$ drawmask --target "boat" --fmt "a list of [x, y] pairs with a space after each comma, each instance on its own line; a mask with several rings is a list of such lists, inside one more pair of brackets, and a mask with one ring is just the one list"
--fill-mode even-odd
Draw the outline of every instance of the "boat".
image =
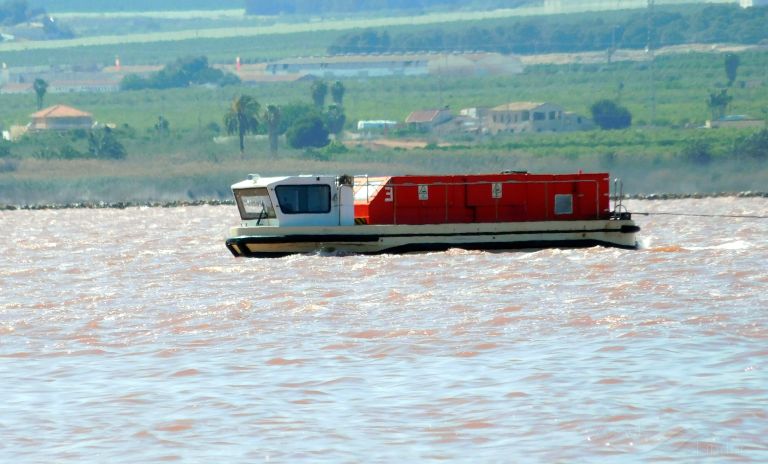
[[600, 246], [637, 249], [636, 233], [640, 230], [616, 194], [612, 208], [609, 173], [537, 174], [520, 171], [506, 171], [498, 174], [374, 176], [328, 175], [305, 175], [264, 177], [254, 174], [231, 187], [241, 220], [240, 225], [231, 228], [225, 245], [235, 257], [277, 257], [300, 253], [369, 254], [442, 251], [454, 248], [473, 250], [492, 250], [587, 247]]

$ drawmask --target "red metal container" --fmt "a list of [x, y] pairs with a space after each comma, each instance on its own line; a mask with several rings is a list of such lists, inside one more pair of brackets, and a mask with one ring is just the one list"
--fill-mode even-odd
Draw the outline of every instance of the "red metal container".
[[357, 222], [372, 224], [423, 224], [472, 223], [599, 219], [610, 217], [609, 198], [609, 177], [608, 173], [547, 174], [504, 173], [500, 174], [429, 176], [399, 176], [371, 179], [365, 184], [356, 181], [356, 193], [355, 214]]

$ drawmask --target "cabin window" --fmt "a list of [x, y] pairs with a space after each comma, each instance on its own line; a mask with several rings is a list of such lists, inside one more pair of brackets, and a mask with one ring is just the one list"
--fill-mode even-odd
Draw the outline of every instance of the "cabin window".
[[264, 219], [275, 218], [275, 213], [273, 205], [266, 188], [263, 187], [259, 188], [239, 189], [234, 191], [236, 201], [242, 220], [259, 219]]
[[556, 194], [555, 197], [555, 204], [554, 211], [556, 215], [560, 215], [573, 214], [573, 195], [569, 194]]
[[285, 214], [324, 214], [331, 212], [331, 190], [329, 185], [325, 184], [319, 184], [317, 185], [310, 184], [306, 185], [280, 185], [274, 188], [281, 211]]

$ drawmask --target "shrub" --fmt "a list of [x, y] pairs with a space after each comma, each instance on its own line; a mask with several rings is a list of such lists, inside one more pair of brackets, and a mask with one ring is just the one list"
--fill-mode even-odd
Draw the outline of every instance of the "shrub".
[[7, 157], [11, 156], [10, 144], [4, 141], [0, 140], [0, 158]]
[[593, 104], [590, 109], [593, 119], [597, 125], [604, 129], [622, 129], [631, 126], [632, 118], [631, 113], [624, 107], [611, 100], [605, 99]]
[[92, 131], [89, 136], [89, 153], [95, 157], [99, 158], [120, 159], [124, 159], [127, 153], [123, 145], [116, 138], [112, 130], [106, 127], [102, 130], [98, 131]]
[[342, 143], [338, 141], [333, 141], [323, 148], [322, 149], [323, 152], [328, 155], [335, 155], [348, 153], [349, 149]]
[[18, 168], [19, 160], [14, 158], [6, 158], [1, 160], [0, 161], [0, 172], [15, 172]]
[[678, 154], [679, 157], [685, 161], [690, 163], [702, 165], [709, 164], [712, 159], [711, 147], [709, 143], [700, 139], [690, 141], [682, 148]]
[[304, 151], [303, 156], [308, 159], [319, 161], [329, 161], [331, 157], [329, 154], [322, 150], [318, 150], [313, 148], [310, 148]]
[[57, 151], [48, 147], [41, 147], [32, 154], [36, 158], [45, 160], [58, 158], [59, 154]]
[[294, 148], [305, 148], [312, 147], [319, 148], [328, 145], [329, 141], [328, 137], [329, 133], [325, 124], [320, 117], [315, 115], [300, 120], [290, 127], [286, 133], [287, 140], [290, 146]]
[[736, 148], [737, 152], [737, 156], [747, 157], [763, 161], [768, 160], [768, 129], [763, 129], [738, 142]]
[[69, 144], [64, 144], [59, 150], [58, 156], [63, 159], [71, 159], [80, 158], [84, 156]]

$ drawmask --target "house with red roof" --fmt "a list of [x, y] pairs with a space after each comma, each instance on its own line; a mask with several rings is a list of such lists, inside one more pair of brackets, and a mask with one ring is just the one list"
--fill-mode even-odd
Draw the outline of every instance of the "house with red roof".
[[435, 127], [450, 120], [453, 117], [449, 109], [445, 108], [441, 109], [430, 109], [411, 112], [404, 122], [410, 127], [422, 130], [431, 130]]
[[55, 105], [39, 111], [30, 115], [32, 119], [28, 129], [32, 131], [57, 130], [91, 129], [93, 125], [94, 121], [91, 113], [86, 112], [64, 105]]

